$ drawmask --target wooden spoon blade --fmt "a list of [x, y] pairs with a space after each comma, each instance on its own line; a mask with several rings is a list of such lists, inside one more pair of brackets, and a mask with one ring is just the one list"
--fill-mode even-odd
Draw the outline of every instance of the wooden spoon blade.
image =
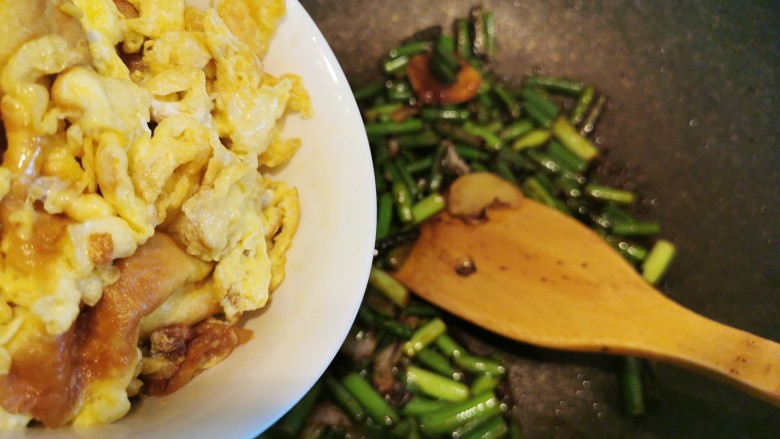
[[[672, 302], [645, 282], [627, 262], [599, 236], [573, 219], [536, 202], [525, 199], [519, 208], [488, 210], [486, 221], [474, 223], [442, 213], [421, 226], [421, 233], [408, 258], [395, 277], [420, 296], [454, 314], [506, 337], [540, 346], [581, 351], [594, 351], [638, 355], [675, 363], [719, 376], [760, 397], [780, 405], [780, 345], [706, 319]], [[473, 265], [474, 270], [462, 269], [466, 260]]]

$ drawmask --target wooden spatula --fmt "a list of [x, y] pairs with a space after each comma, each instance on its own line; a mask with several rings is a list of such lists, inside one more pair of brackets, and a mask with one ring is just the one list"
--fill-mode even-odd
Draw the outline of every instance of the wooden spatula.
[[[487, 329], [512, 339], [550, 348], [635, 355], [676, 364], [718, 377], [780, 407], [780, 344], [716, 322], [696, 314], [671, 301], [648, 284], [614, 250], [592, 231], [557, 211], [530, 200], [523, 200], [519, 207], [487, 210], [484, 222], [465, 221], [444, 212], [421, 226], [421, 234], [396, 278], [420, 296], [456, 315]], [[469, 273], [467, 261], [472, 262], [475, 270]]]

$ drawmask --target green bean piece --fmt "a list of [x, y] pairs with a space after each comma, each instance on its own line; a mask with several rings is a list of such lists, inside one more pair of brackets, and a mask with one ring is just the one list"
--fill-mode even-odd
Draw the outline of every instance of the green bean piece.
[[562, 146], [557, 140], [553, 139], [548, 144], [547, 149], [547, 153], [552, 157], [566, 170], [572, 173], [583, 173], [587, 168], [588, 164], [581, 158]]
[[409, 291], [403, 285], [390, 275], [384, 271], [374, 266], [371, 267], [369, 278], [369, 285], [373, 287], [380, 292], [391, 301], [402, 308], [406, 306], [409, 302]]
[[342, 382], [343, 386], [358, 400], [365, 409], [367, 414], [375, 421], [381, 425], [388, 427], [395, 425], [400, 421], [400, 417], [393, 407], [389, 405], [378, 391], [376, 391], [368, 381], [356, 372], [352, 372], [345, 376]]
[[522, 155], [515, 151], [510, 148], [503, 148], [498, 154], [499, 159], [503, 160], [507, 162], [513, 166], [521, 170], [528, 171], [532, 171], [535, 169], [533, 163], [532, 163]]
[[495, 439], [504, 437], [508, 433], [509, 428], [501, 415], [494, 415], [478, 425], [472, 430], [458, 437], [465, 439]]
[[558, 106], [547, 98], [544, 94], [537, 91], [531, 88], [524, 88], [519, 91], [520, 97], [524, 99], [526, 103], [538, 109], [543, 115], [552, 120], [558, 117], [560, 110]]
[[[364, 111], [363, 112], [364, 119], [368, 122], [376, 122], [381, 120], [387, 118], [395, 112], [399, 110], [403, 107], [401, 103], [389, 103], [375, 106]], [[377, 135], [386, 135], [381, 133]]]
[[471, 48], [471, 30], [469, 24], [468, 19], [464, 18], [460, 18], [455, 21], [456, 49], [458, 54], [461, 58], [466, 59], [472, 57]]
[[446, 331], [446, 325], [441, 319], [436, 318], [426, 323], [416, 330], [412, 337], [404, 346], [404, 352], [409, 358], [413, 357], [421, 350], [433, 342], [442, 334]]
[[403, 56], [408, 56], [415, 55], [430, 49], [432, 46], [429, 41], [413, 41], [398, 47], [390, 50], [389, 55], [392, 58], [397, 58]]
[[428, 129], [426, 129], [418, 133], [400, 136], [395, 139], [399, 148], [407, 149], [430, 148], [439, 144], [440, 138], [436, 133]]
[[418, 224], [422, 223], [442, 210], [446, 207], [446, 201], [444, 197], [437, 193], [432, 193], [412, 206], [412, 215], [414, 219], [413, 223]]
[[430, 371], [411, 365], [407, 367], [406, 376], [406, 383], [408, 387], [419, 391], [429, 396], [447, 401], [456, 402], [461, 402], [467, 400], [470, 395], [469, 387], [464, 384]]
[[648, 252], [645, 248], [635, 243], [630, 242], [614, 235], [608, 235], [606, 239], [624, 258], [633, 263], [641, 263], [646, 259]]
[[501, 130], [498, 134], [503, 143], [507, 144], [533, 130], [534, 126], [530, 121], [524, 119], [512, 123]]
[[418, 428], [418, 423], [416, 419], [412, 417], [409, 420], [411, 427], [410, 431], [409, 432], [406, 437], [406, 439], [421, 439], [421, 435]]
[[600, 95], [593, 106], [590, 112], [585, 119], [582, 125], [581, 129], [580, 134], [584, 136], [590, 134], [595, 128], [597, 122], [605, 107], [608, 98], [604, 95]]
[[339, 381], [330, 376], [324, 379], [324, 384], [330, 395], [337, 404], [354, 420], [358, 422], [362, 422], [365, 419], [366, 413], [363, 407], [360, 403]]
[[622, 365], [620, 375], [621, 390], [624, 410], [627, 415], [636, 417], [645, 414], [645, 400], [642, 381], [643, 360], [630, 356], [622, 357]]
[[433, 52], [433, 56], [439, 59], [443, 64], [452, 69], [457, 71], [460, 67], [460, 63], [456, 56], [454, 42], [450, 37], [443, 35], [439, 37], [434, 45]]
[[493, 87], [493, 91], [502, 103], [510, 116], [514, 119], [520, 118], [520, 106], [515, 96], [508, 90], [503, 86], [498, 84]]
[[385, 177], [383, 172], [379, 168], [379, 166], [375, 166], [374, 172], [375, 180], [375, 186], [377, 193], [383, 193], [387, 191], [388, 187], [388, 183]]
[[489, 172], [488, 169], [483, 163], [479, 162], [471, 162], [470, 165], [472, 171], [475, 172]]
[[676, 248], [671, 242], [662, 239], [655, 242], [644, 262], [642, 266], [642, 275], [649, 284], [654, 285], [663, 277], [667, 270], [676, 253]]
[[[525, 154], [531, 161], [544, 170], [549, 171], [556, 174], [560, 173], [561, 169], [560, 165], [553, 159], [549, 156], [543, 152], [537, 149], [530, 148], [525, 150]], [[554, 193], [554, 188], [552, 184], [551, 186], [547, 189]]]
[[397, 214], [400, 220], [404, 223], [412, 223], [414, 219], [412, 211], [412, 196], [407, 187], [403, 181], [397, 181], [392, 184], [392, 190]]
[[512, 143], [512, 148], [516, 151], [528, 148], [535, 148], [544, 144], [550, 140], [552, 133], [546, 129], [537, 129], [529, 132]]
[[381, 92], [385, 90], [385, 86], [384, 82], [376, 82], [353, 90], [353, 95], [356, 101], [360, 102], [361, 101], [370, 99], [378, 96]]
[[393, 198], [391, 194], [385, 191], [379, 198], [378, 215], [377, 221], [376, 238], [379, 239], [385, 238], [388, 234], [392, 223], [393, 207]]
[[423, 120], [430, 121], [438, 120], [457, 121], [465, 121], [469, 119], [470, 113], [467, 109], [455, 107], [443, 107], [439, 108], [435, 107], [425, 107], [420, 110], [420, 115]]
[[500, 138], [489, 130], [482, 126], [467, 121], [462, 127], [465, 132], [473, 136], [477, 136], [483, 140], [485, 148], [491, 151], [498, 151], [503, 148], [503, 145]]
[[457, 57], [454, 52], [454, 42], [448, 37], [444, 36], [440, 36], [434, 45], [433, 53], [429, 61], [429, 67], [434, 75], [442, 82], [446, 84], [451, 84], [455, 82], [457, 74], [461, 67]]
[[491, 154], [483, 150], [478, 149], [465, 145], [461, 145], [459, 144], [455, 146], [455, 150], [461, 158], [471, 161], [471, 160], [486, 161], [491, 158]]
[[407, 315], [412, 315], [422, 317], [438, 317], [440, 314], [439, 309], [433, 306], [427, 304], [421, 303], [412, 303], [402, 311]]
[[430, 70], [439, 81], [444, 84], [454, 84], [457, 80], [457, 75], [458, 71], [444, 63], [441, 58], [433, 56], [428, 61], [428, 66]]
[[392, 101], [406, 103], [414, 98], [414, 92], [411, 86], [408, 82], [404, 81], [395, 81], [391, 83], [391, 86], [387, 90], [387, 97]]
[[406, 165], [405, 168], [408, 173], [413, 174], [418, 173], [424, 171], [429, 171], [433, 164], [433, 157], [429, 156], [425, 156], [417, 160]]
[[403, 323], [393, 318], [386, 318], [383, 316], [378, 316], [377, 320], [380, 327], [395, 336], [406, 340], [410, 339], [413, 334], [414, 330], [410, 326]]
[[443, 164], [442, 164], [444, 156], [446, 152], [446, 145], [439, 145], [436, 152], [434, 156], [434, 160], [429, 181], [429, 189], [433, 192], [437, 192], [441, 189], [441, 185], [443, 181], [443, 174], [442, 170]]
[[470, 390], [472, 394], [477, 394], [486, 391], [492, 391], [500, 385], [501, 380], [498, 376], [490, 374], [483, 374], [478, 376], [472, 381], [471, 385]]
[[577, 131], [565, 118], [560, 117], [555, 120], [551, 126], [552, 133], [561, 144], [583, 160], [588, 162], [598, 154], [597, 148], [587, 139], [581, 135]]
[[391, 57], [385, 60], [382, 64], [383, 69], [386, 74], [391, 75], [404, 72], [410, 60], [409, 56], [405, 55], [402, 55], [397, 57]]
[[630, 223], [618, 222], [613, 224], [611, 231], [613, 234], [621, 236], [649, 236], [657, 234], [660, 232], [660, 226], [658, 223], [644, 222], [632, 222]]
[[423, 127], [423, 121], [415, 118], [408, 118], [400, 122], [389, 121], [381, 122], [366, 123], [365, 127], [368, 137], [376, 137], [401, 134], [416, 133], [422, 131]]
[[494, 14], [490, 11], [485, 11], [483, 15], [485, 38], [485, 57], [489, 60], [495, 58], [497, 50], [495, 21]]
[[548, 206], [557, 208], [556, 200], [554, 198], [539, 180], [538, 176], [528, 178], [522, 183], [521, 188], [526, 196], [534, 200], [542, 203]]
[[452, 360], [457, 366], [466, 371], [474, 373], [478, 373], [489, 374], [498, 376], [503, 375], [506, 371], [500, 362], [467, 354], [463, 354]]
[[593, 183], [590, 183], [585, 186], [585, 193], [595, 200], [605, 201], [609, 201], [620, 204], [632, 204], [635, 200], [635, 196], [632, 192], [609, 187]]
[[457, 142], [461, 142], [476, 147], [481, 147], [485, 141], [481, 137], [468, 133], [461, 127], [448, 122], [440, 122], [434, 125], [434, 130], [440, 135]]
[[396, 182], [398, 177], [408, 189], [413, 201], [421, 195], [421, 190], [417, 182], [406, 169], [406, 162], [402, 157], [398, 156], [396, 159], [395, 174], [393, 174], [394, 179]]
[[510, 182], [518, 186], [518, 181], [512, 170], [511, 170], [506, 161], [498, 160], [494, 162], [493, 168], [498, 175], [505, 180]]
[[526, 114], [538, 125], [545, 128], [550, 128], [554, 121], [554, 119], [545, 114], [545, 113], [533, 105], [528, 102], [523, 103], [523, 108]]
[[451, 405], [451, 403], [439, 400], [433, 400], [414, 394], [406, 404], [401, 411], [404, 416], [416, 416], [440, 410]]
[[444, 354], [453, 359], [457, 358], [467, 353], [467, 351], [462, 347], [453, 339], [448, 334], [443, 333], [435, 340], [435, 344], [439, 350], [441, 350]]
[[449, 377], [458, 381], [460, 376], [454, 368], [447, 357], [432, 349], [426, 347], [420, 350], [417, 354], [416, 358], [422, 365], [426, 366], [432, 370], [441, 374]]
[[570, 122], [575, 126], [580, 124], [584, 119], [587, 111], [592, 103], [595, 93], [595, 85], [589, 85], [584, 88], [577, 101], [577, 102], [570, 115]]
[[525, 78], [523, 84], [529, 87], [538, 87], [553, 92], [571, 95], [574, 96], [579, 96], [584, 90], [584, 86], [582, 83], [563, 78], [552, 77], [550, 76], [535, 75]]
[[321, 390], [321, 383], [318, 381], [275, 426], [274, 430], [287, 437], [295, 437], [299, 435], [303, 428], [307, 419], [313, 410]]
[[439, 435], [456, 429], [472, 420], [484, 418], [500, 414], [503, 410], [501, 404], [492, 392], [484, 392], [470, 398], [469, 400], [432, 412], [421, 414], [419, 418], [421, 431], [427, 435]]
[[580, 198], [582, 195], [583, 188], [576, 179], [570, 177], [566, 174], [563, 174], [554, 179], [553, 182], [557, 189], [561, 190], [567, 198]]

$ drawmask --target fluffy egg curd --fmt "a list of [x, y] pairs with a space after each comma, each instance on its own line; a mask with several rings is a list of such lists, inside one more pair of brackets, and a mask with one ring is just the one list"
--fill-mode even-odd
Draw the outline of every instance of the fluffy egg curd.
[[299, 77], [291, 74], [275, 77], [265, 72], [260, 61], [285, 10], [284, 0], [222, 0], [205, 10], [188, 7], [182, 0], [0, 0], [0, 109], [3, 125], [0, 174], [0, 429], [16, 429], [40, 423], [48, 427], [87, 426], [111, 422], [127, 414], [135, 395], [164, 395], [179, 389], [201, 370], [216, 364], [252, 336], [235, 324], [243, 313], [263, 307], [284, 276], [285, 255], [298, 225], [299, 209], [296, 189], [271, 178], [267, 170], [287, 163], [300, 145], [300, 139], [283, 139], [280, 133], [285, 114], [311, 115], [310, 101]]

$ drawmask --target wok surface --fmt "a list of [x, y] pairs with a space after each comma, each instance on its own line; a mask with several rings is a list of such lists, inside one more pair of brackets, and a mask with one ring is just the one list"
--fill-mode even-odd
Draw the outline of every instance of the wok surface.
[[[726, 0], [669, 2], [601, 0], [589, 1], [482, 1], [496, 14], [500, 55], [492, 68], [500, 78], [515, 83], [534, 71], [592, 82], [611, 99], [599, 126], [597, 141], [607, 153], [599, 172], [605, 182], [635, 189], [643, 200], [635, 211], [640, 218], [659, 220], [663, 237], [675, 240], [680, 253], [660, 289], [676, 301], [703, 315], [776, 341], [780, 340], [780, 232], [780, 126], [777, 122], [780, 51], [780, 4], [776, 1], [732, 2]], [[655, 365], [659, 394], [646, 417], [634, 420], [622, 416], [617, 381], [618, 362], [610, 356], [557, 352], [506, 341], [464, 323], [453, 322], [475, 348], [484, 352], [497, 350], [509, 358], [511, 387], [517, 406], [513, 414], [521, 421], [526, 437], [735, 438], [780, 438], [780, 411], [717, 382], [674, 367]], [[389, 49], [416, 30], [435, 24], [448, 26], [454, 18], [464, 16], [475, 1], [375, 0], [300, 0], [324, 34], [353, 85], [363, 85], [379, 77], [377, 64]]]

